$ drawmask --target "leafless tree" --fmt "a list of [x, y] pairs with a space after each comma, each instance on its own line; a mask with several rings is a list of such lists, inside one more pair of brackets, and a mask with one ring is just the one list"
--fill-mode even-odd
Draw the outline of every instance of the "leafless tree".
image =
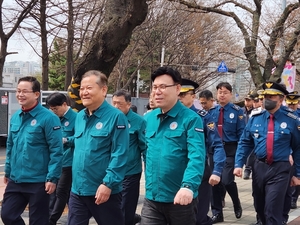
[[[293, 29], [292, 28], [286, 29], [286, 24], [294, 12], [299, 14], [299, 1], [295, 1], [287, 5], [283, 12], [278, 12], [279, 16], [277, 18], [273, 17], [275, 22], [272, 27], [270, 27], [263, 29], [264, 22], [263, 17], [263, 6], [264, 1], [258, 0], [239, 1], [233, 0], [207, 1], [202, 1], [198, 4], [197, 1], [181, 0], [168, 0], [168, 1], [184, 5], [189, 9], [195, 12], [202, 13], [215, 13], [232, 19], [242, 36], [244, 43], [244, 54], [246, 59], [249, 63], [249, 70], [256, 87], [257, 87], [267, 80], [276, 80], [280, 77], [287, 59], [289, 58], [295, 47], [300, 30], [300, 20], [297, 21]], [[263, 50], [266, 52], [266, 56], [263, 61], [259, 61], [258, 58], [259, 52]], [[274, 6], [280, 7], [279, 1], [272, 1], [273, 7], [273, 15], [275, 15]], [[278, 63], [274, 61], [274, 56], [279, 55]], [[279, 46], [283, 37], [286, 37], [281, 47]], [[273, 76], [271, 72], [275, 64], [276, 68]], [[267, 34], [268, 36], [267, 41], [263, 39]], [[264, 66], [264, 72], [261, 71], [261, 66]], [[263, 31], [267, 31], [267, 33], [262, 33]], [[260, 44], [263, 48], [259, 48]], [[282, 52], [278, 51], [281, 48]]]
[[0, 87], [4, 86], [3, 85], [3, 79], [2, 75], [5, 61], [7, 55], [12, 54], [17, 54], [17, 52], [8, 52], [7, 50], [8, 42], [9, 40], [16, 31], [20, 25], [26, 18], [30, 12], [33, 7], [34, 7], [38, 0], [32, 0], [28, 1], [18, 0], [14, 2], [17, 3], [12, 5], [6, 4], [4, 4], [4, 0], [0, 0], [0, 37], [1, 41], [0, 58]]

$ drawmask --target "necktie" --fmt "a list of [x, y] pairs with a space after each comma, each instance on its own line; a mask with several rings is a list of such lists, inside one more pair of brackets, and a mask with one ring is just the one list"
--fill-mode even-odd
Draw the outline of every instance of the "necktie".
[[268, 125], [267, 140], [267, 162], [269, 165], [272, 164], [273, 160], [273, 151], [274, 135], [274, 118], [273, 120], [274, 116], [271, 114], [270, 113], [270, 117]]
[[222, 140], [223, 126], [223, 119], [224, 115], [223, 117], [224, 108], [222, 107], [221, 106], [218, 120], [218, 131], [221, 138]]

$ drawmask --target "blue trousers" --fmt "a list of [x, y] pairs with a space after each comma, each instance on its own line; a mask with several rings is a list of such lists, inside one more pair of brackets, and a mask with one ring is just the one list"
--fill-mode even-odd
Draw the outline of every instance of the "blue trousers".
[[108, 201], [99, 205], [95, 204], [95, 196], [80, 196], [75, 194], [71, 192], [69, 202], [68, 225], [89, 225], [89, 220], [92, 216], [96, 220], [97, 224], [104, 225], [124, 225], [124, 219], [121, 207], [122, 202], [122, 198], [121, 193], [113, 194], [109, 197]]
[[291, 166], [289, 162], [274, 162], [270, 165], [256, 159], [254, 166], [253, 174], [252, 179], [253, 190], [254, 206], [261, 222], [265, 225], [282, 224], [283, 216], [284, 202], [287, 189], [289, 184], [290, 178], [290, 174]]
[[48, 224], [49, 218], [49, 196], [45, 190], [45, 182], [39, 183], [16, 183], [10, 180], [6, 187], [2, 204], [1, 215], [2, 220], [4, 224], [25, 225], [25, 223], [21, 216], [28, 203], [29, 205], [29, 221], [30, 225], [44, 225]]
[[122, 208], [125, 220], [125, 225], [133, 225], [134, 223], [134, 218], [138, 201], [139, 198], [140, 184], [141, 173], [140, 173], [132, 175], [128, 176], [127, 175], [124, 179], [122, 185], [123, 186], [122, 193]]
[[141, 221], [141, 225], [185, 225], [183, 224], [190, 225], [195, 225], [196, 221], [195, 211], [194, 211], [197, 206], [197, 198], [193, 199], [192, 203], [188, 205], [175, 205], [172, 203], [164, 203], [152, 201], [145, 198], [142, 210]]

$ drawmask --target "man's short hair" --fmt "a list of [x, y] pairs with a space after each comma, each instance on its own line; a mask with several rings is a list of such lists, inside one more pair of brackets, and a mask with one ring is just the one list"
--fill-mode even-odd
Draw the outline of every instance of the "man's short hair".
[[203, 90], [205, 91], [201, 91], [199, 94], [199, 98], [207, 98], [205, 99], [209, 100], [213, 98], [213, 96], [212, 92], [208, 90]]
[[176, 70], [171, 68], [172, 67], [159, 67], [157, 70], [152, 73], [151, 77], [152, 83], [156, 78], [157, 77], [163, 75], [167, 75], [171, 76], [172, 80], [173, 78], [174, 83], [178, 84], [182, 84], [180, 83], [182, 82], [180, 73]]
[[103, 73], [99, 71], [95, 70], [90, 70], [86, 72], [82, 77], [82, 79], [87, 77], [91, 76], [95, 75], [94, 76], [98, 77], [98, 80], [96, 82], [100, 87], [105, 86], [107, 86], [108, 81], [107, 76]]
[[32, 91], [35, 92], [40, 92], [40, 83], [35, 77], [29, 76], [24, 76], [26, 77], [22, 77], [18, 80], [18, 84], [23, 81], [30, 82], [32, 83]]
[[223, 87], [227, 89], [231, 92], [232, 92], [232, 86], [227, 82], [222, 82], [220, 83], [216, 86], [217, 91], [218, 90], [221, 89]]
[[55, 93], [51, 93], [46, 99], [46, 104], [51, 107], [62, 106], [65, 101], [67, 105], [70, 105], [68, 100], [69, 100], [65, 94], [57, 92], [53, 92]]
[[125, 101], [127, 102], [131, 102], [131, 96], [129, 92], [123, 89], [119, 90], [117, 90], [117, 91], [113, 93], [113, 98], [114, 96], [121, 97], [119, 96], [124, 96]]

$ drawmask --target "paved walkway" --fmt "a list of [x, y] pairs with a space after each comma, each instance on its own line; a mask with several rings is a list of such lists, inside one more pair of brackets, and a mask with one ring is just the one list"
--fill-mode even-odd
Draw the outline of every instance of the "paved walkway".
[[[256, 221], [256, 214], [254, 210], [253, 205], [251, 185], [252, 180], [244, 180], [238, 177], [236, 180], [238, 186], [239, 194], [243, 210], [243, 214], [241, 219], [236, 219], [234, 213], [232, 203], [230, 197], [226, 195], [224, 211], [224, 222], [217, 224], [224, 225], [248, 225]], [[300, 208], [293, 210], [291, 210], [290, 214], [289, 225], [300, 225]], [[140, 213], [142, 206], [144, 195], [144, 180], [142, 177], [141, 184], [141, 193], [137, 210], [138, 213]], [[62, 225], [67, 225], [67, 212], [62, 217], [58, 223]], [[2, 199], [3, 194], [5, 187], [1, 178], [0, 179], [0, 199]], [[27, 225], [28, 223], [28, 213], [24, 211], [23, 217]], [[92, 218], [89, 224], [97, 224]], [[300, 200], [298, 200], [298, 204], [300, 207]], [[0, 224], [3, 224], [1, 220]]]

